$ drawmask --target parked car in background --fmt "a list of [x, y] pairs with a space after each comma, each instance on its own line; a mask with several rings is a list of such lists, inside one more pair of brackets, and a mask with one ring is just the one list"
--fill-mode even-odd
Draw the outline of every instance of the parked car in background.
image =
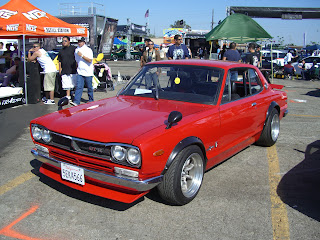
[[[284, 58], [286, 55], [286, 53], [278, 50], [272, 50], [272, 58], [273, 64], [278, 65], [276, 66], [283, 67], [284, 65]], [[267, 50], [261, 50], [261, 52], [263, 59], [266, 63], [264, 64], [267, 64], [271, 66], [271, 51]]]
[[[120, 59], [124, 59], [126, 58], [126, 54], [127, 50], [126, 49], [122, 49], [112, 53], [111, 55], [111, 59], [116, 60]], [[137, 60], [141, 60], [140, 59], [142, 55], [143, 54], [139, 51], [135, 50], [131, 50], [130, 53], [132, 55], [133, 59]]]
[[[310, 69], [312, 67], [314, 59], [316, 62], [317, 60], [317, 64], [319, 68], [320, 66], [320, 56], [311, 56], [301, 59], [306, 61], [305, 62], [306, 69]], [[296, 75], [301, 75], [301, 69], [298, 67], [299, 63], [300, 62], [294, 62], [296, 63], [292, 63], [292, 65], [295, 69], [296, 71]]]
[[[88, 193], [126, 203], [131, 203], [148, 193], [151, 189], [156, 188], [164, 200], [175, 205], [184, 205], [193, 200], [200, 190], [205, 172], [253, 143], [263, 146], [272, 146], [277, 141], [280, 131], [280, 120], [288, 113], [286, 92], [275, 89], [284, 87], [268, 83], [258, 68], [248, 64], [224, 61], [202, 60], [173, 60], [147, 63], [115, 97], [101, 100], [61, 110], [32, 120], [30, 124], [31, 137], [36, 146], [31, 150], [34, 157], [43, 163], [40, 169], [41, 173], [69, 187]], [[60, 101], [60, 107], [68, 102]]]

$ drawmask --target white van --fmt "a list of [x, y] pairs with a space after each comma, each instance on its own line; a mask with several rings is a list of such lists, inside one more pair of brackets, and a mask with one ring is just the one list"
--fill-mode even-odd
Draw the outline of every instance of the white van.
[[[284, 58], [286, 55], [286, 53], [279, 50], [272, 50], [272, 53], [273, 63], [283, 67], [284, 65]], [[271, 57], [270, 50], [261, 50], [261, 55], [262, 53], [263, 60], [270, 62], [271, 61]]]

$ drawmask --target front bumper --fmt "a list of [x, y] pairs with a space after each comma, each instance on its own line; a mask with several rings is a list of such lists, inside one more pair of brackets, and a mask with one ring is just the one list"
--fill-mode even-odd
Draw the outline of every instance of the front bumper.
[[[131, 189], [135, 191], [142, 192], [148, 191], [158, 185], [163, 179], [163, 175], [162, 175], [144, 180], [143, 181], [134, 179], [130, 179], [123, 177], [98, 172], [90, 170], [83, 168], [84, 170], [84, 175], [91, 178], [92, 179], [97, 180], [106, 184], [117, 185], [121, 188], [122, 187]], [[61, 161], [56, 160], [41, 153], [41, 152], [34, 148], [31, 152], [35, 158], [43, 163], [49, 164], [55, 167], [60, 168], [61, 168]]]

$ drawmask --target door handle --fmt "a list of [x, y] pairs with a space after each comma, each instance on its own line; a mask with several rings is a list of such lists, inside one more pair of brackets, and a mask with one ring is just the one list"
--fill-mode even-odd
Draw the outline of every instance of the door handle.
[[252, 107], [256, 106], [256, 105], [255, 101], [253, 104], [252, 102]]

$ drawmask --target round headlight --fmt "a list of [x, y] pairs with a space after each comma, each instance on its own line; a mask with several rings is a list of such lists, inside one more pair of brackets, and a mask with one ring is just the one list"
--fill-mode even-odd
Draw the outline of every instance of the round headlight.
[[126, 156], [126, 149], [124, 147], [118, 146], [113, 146], [111, 149], [111, 153], [113, 158], [118, 161], [122, 161], [125, 160]]
[[37, 126], [33, 126], [32, 129], [32, 134], [33, 138], [37, 141], [41, 140], [42, 136], [42, 129]]
[[139, 164], [141, 160], [141, 156], [139, 151], [137, 149], [131, 148], [130, 148], [127, 153], [127, 160], [130, 164], [137, 165]]
[[42, 135], [42, 140], [47, 143], [49, 143], [51, 140], [51, 135], [49, 130], [43, 130]]

